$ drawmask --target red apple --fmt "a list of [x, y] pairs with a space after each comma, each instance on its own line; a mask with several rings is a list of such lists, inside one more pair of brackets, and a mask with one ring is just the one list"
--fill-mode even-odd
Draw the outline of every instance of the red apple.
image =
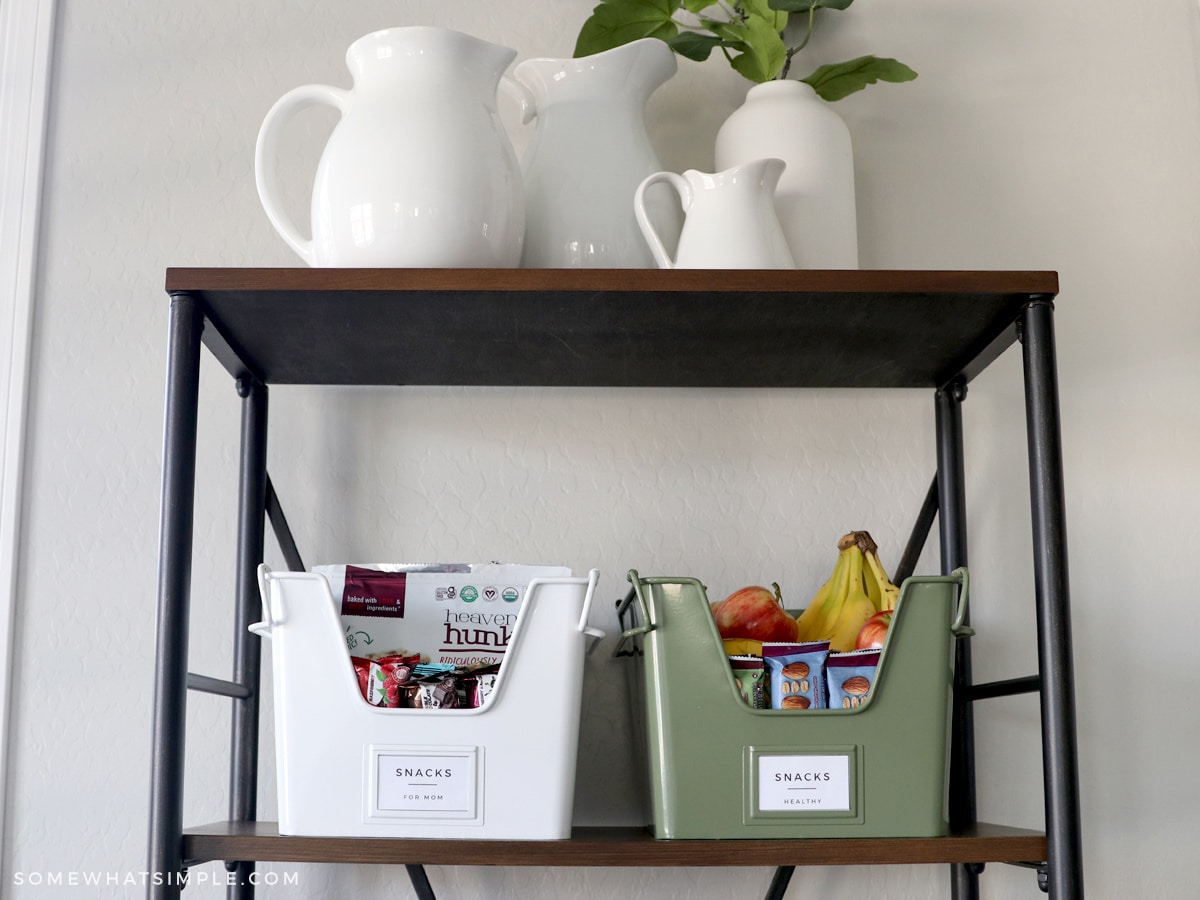
[[790, 642], [797, 640], [797, 622], [784, 610], [777, 585], [773, 585], [775, 591], [759, 586], [744, 587], [734, 592], [714, 608], [714, 616], [722, 639], [743, 638], [761, 641]]
[[887, 634], [893, 615], [893, 611], [883, 611], [871, 616], [864, 624], [857, 637], [855, 649], [877, 649], [882, 647], [886, 639]]

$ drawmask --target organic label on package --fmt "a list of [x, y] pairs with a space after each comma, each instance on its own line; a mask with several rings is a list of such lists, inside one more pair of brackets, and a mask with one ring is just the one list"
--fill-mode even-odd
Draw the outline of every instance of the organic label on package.
[[571, 576], [570, 568], [486, 563], [476, 564], [393, 565], [389, 564], [317, 566], [313, 570], [327, 579], [345, 631], [347, 646], [355, 656], [400, 652], [420, 655], [429, 662], [468, 666], [488, 665], [501, 662], [514, 630], [528, 583], [536, 578]]

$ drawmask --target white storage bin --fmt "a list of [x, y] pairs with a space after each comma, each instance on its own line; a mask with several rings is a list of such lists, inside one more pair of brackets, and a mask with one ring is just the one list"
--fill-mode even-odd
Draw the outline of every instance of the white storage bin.
[[554, 840], [570, 837], [584, 658], [588, 643], [604, 634], [586, 625], [598, 574], [594, 569], [587, 578], [542, 578], [530, 582], [494, 690], [486, 706], [475, 709], [395, 709], [372, 707], [362, 697], [327, 580], [319, 574], [271, 571], [264, 565], [258, 570], [266, 620], [251, 629], [272, 640], [280, 834], [289, 835]]

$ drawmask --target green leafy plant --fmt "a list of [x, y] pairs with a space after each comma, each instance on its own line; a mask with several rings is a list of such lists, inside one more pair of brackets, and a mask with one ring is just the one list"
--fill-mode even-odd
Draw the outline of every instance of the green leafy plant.
[[[819, 10], [846, 10], [854, 0], [602, 0], [580, 30], [574, 56], [587, 56], [643, 38], [661, 38], [680, 56], [697, 61], [707, 60], [714, 50], [719, 50], [739, 74], [756, 83], [788, 78], [794, 56], [806, 47], [812, 37]], [[817, 94], [827, 101], [835, 101], [878, 81], [903, 82], [917, 78], [917, 73], [898, 60], [867, 55], [841, 63], [821, 66], [800, 80], [811, 85]], [[787, 28], [793, 17], [801, 18], [800, 27]], [[800, 32], [792, 46], [786, 41], [793, 32]]]

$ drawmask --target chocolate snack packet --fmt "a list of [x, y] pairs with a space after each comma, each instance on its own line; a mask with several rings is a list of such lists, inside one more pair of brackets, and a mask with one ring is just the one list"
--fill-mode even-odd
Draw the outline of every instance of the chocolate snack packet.
[[361, 695], [365, 701], [374, 706], [394, 708], [404, 707], [404, 686], [412, 680], [413, 667], [421, 661], [419, 655], [395, 652], [368, 657], [350, 657], [357, 678]]
[[828, 706], [824, 675], [825, 660], [829, 655], [829, 641], [799, 643], [780, 643], [768, 642], [763, 644], [763, 660], [770, 674], [770, 709], [824, 709]]
[[861, 706], [869, 694], [874, 682], [881, 650], [876, 649], [830, 654], [826, 662], [826, 676], [830, 709], [852, 709]]
[[363, 657], [359, 657], [351, 656], [351, 662], [355, 671], [362, 697], [369, 702], [370, 692], [371, 660]]
[[497, 664], [478, 668], [469, 672], [460, 679], [460, 692], [462, 696], [462, 705], [466, 708], [478, 708], [486, 705], [495, 689], [500, 666]]
[[370, 681], [370, 692], [367, 698], [372, 705], [390, 708], [402, 708], [406, 706], [405, 700], [410, 694], [404, 689], [413, 679], [413, 668], [420, 660], [419, 655], [404, 655], [399, 654], [385, 656], [372, 660], [372, 671]]
[[424, 678], [417, 682], [419, 690], [416, 704], [419, 708], [428, 709], [454, 709], [460, 707], [459, 688], [459, 679], [457, 675], [437, 675]]
[[739, 693], [745, 703], [756, 710], [769, 708], [766, 671], [763, 659], [752, 655], [734, 655], [728, 657]]

